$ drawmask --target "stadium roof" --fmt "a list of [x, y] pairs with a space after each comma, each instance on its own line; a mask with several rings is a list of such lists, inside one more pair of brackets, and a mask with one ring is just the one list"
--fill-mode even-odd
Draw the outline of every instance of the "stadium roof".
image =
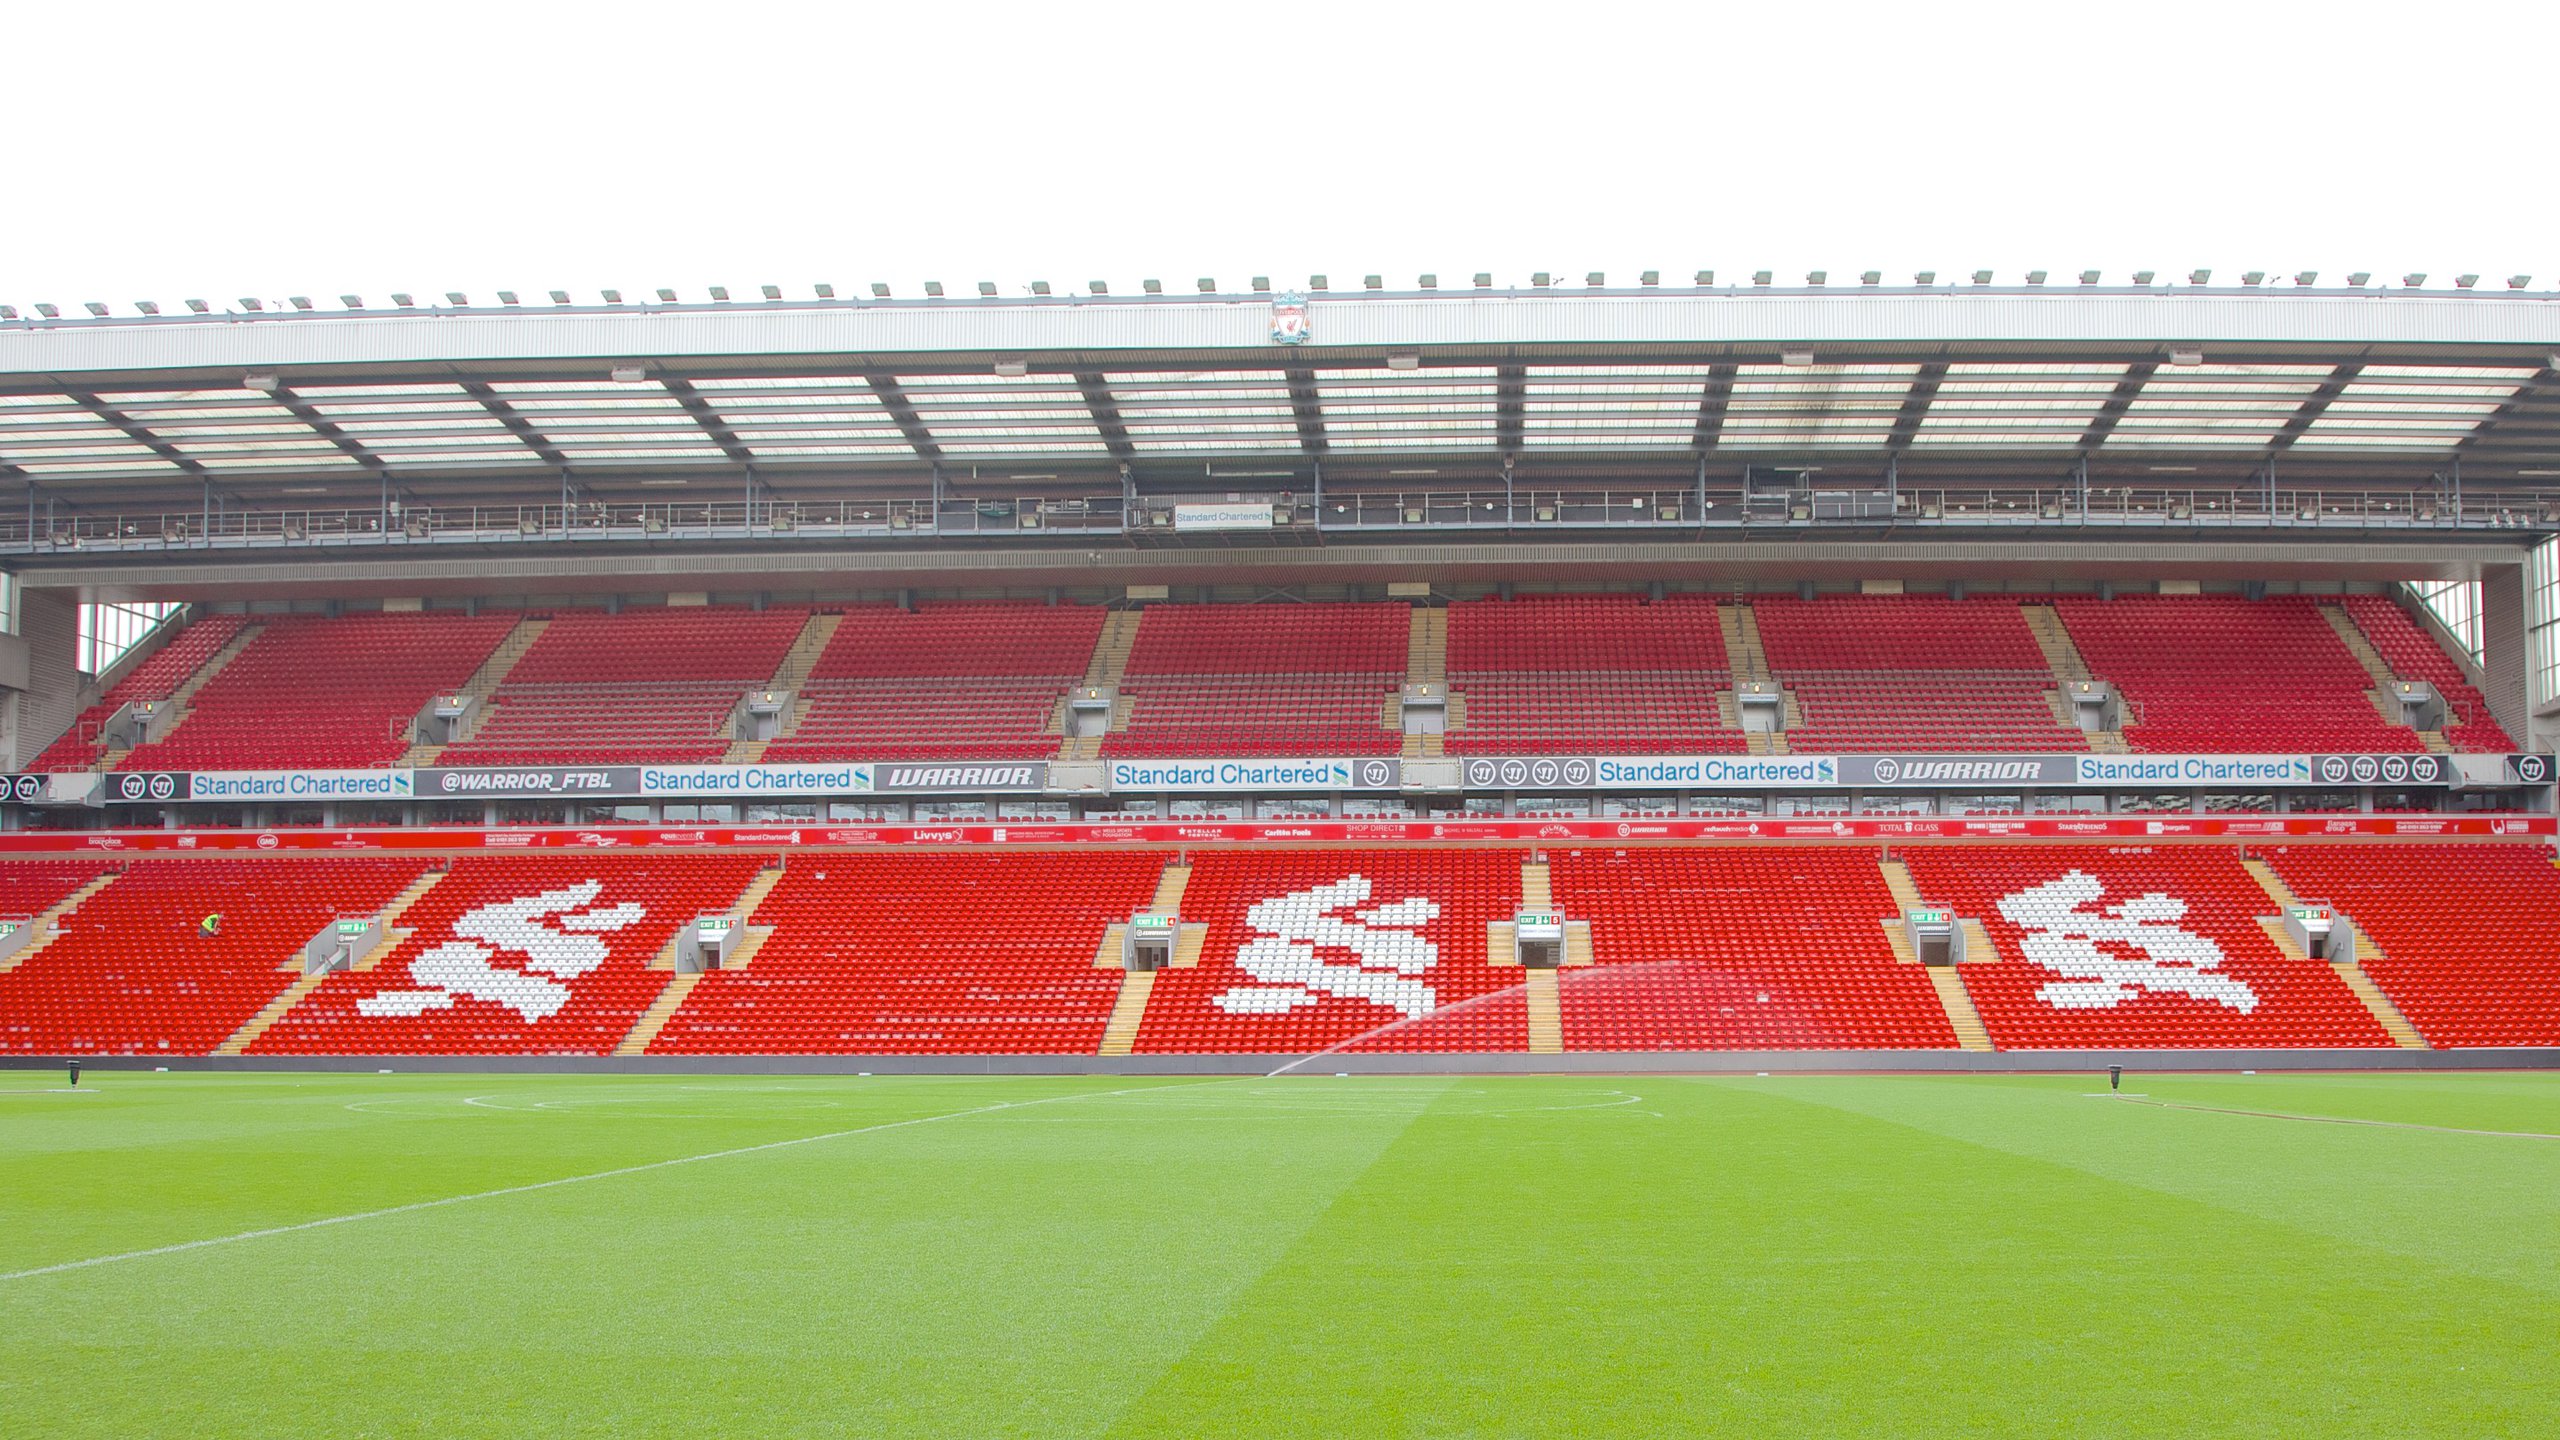
[[1770, 469], [2048, 483], [2061, 474], [2239, 482], [2280, 464], [2290, 485], [2413, 485], [2456, 465], [2470, 485], [2560, 480], [2560, 295], [2534, 291], [2246, 287], [1594, 285], [1309, 293], [1306, 343], [1276, 343], [1273, 294], [950, 296], [529, 306], [510, 303], [328, 312], [276, 302], [206, 313], [0, 319], [0, 477], [73, 505], [184, 505], [211, 488], [255, 507], [389, 485], [433, 503], [725, 482], [744, 472], [773, 495], [863, 494], [932, 474], [1002, 490], [1112, 488], [1216, 490], [1306, 476], [1321, 464], [1327, 484], [1427, 487], [1514, 469], [1541, 482]]

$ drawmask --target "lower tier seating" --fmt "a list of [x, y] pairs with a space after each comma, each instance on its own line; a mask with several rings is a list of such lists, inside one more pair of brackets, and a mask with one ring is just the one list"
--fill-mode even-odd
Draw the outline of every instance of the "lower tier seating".
[[403, 941], [371, 969], [332, 975], [260, 1036], [247, 1053], [263, 1055], [329, 1054], [592, 1055], [611, 1053], [673, 977], [649, 966], [682, 926], [700, 915], [725, 913], [769, 857], [751, 853], [675, 855], [515, 855], [464, 857], [395, 922]]
[[[351, 857], [138, 861], [66, 917], [59, 936], [0, 977], [0, 1053], [203, 1056], [228, 1039], [297, 980], [301, 948], [339, 916], [374, 915], [427, 866], [420, 860]], [[222, 916], [218, 934], [203, 934], [200, 921], [215, 911]]]
[[744, 968], [707, 973], [649, 1047], [650, 1054], [1094, 1054], [1119, 994], [1124, 972], [1095, 966], [1105, 928], [1147, 908], [1168, 858], [1160, 853], [880, 853], [827, 855], [796, 860], [750, 921], [774, 929]]
[[1526, 1048], [1525, 1012], [1515, 997], [1523, 972], [1487, 964], [1487, 924], [1512, 915], [1521, 893], [1519, 850], [1221, 851], [1197, 855], [1180, 910], [1183, 922], [1208, 927], [1198, 965], [1159, 972], [1135, 1046], [1137, 1053], [1305, 1054], [1338, 1047], [1370, 1051], [1518, 1051]]
[[2301, 900], [2331, 903], [2374, 942], [2359, 964], [2432, 1047], [2560, 1045], [2560, 872], [2543, 846], [2412, 845], [2293, 846], [2274, 850], [2265, 858]]
[[1601, 1051], [1833, 1048], [1951, 1048], [1957, 1042], [1924, 969], [1896, 959], [1879, 922], [1897, 909], [1870, 847], [1770, 848], [1550, 852], [1551, 891], [1568, 919], [1590, 922], [1594, 964], [1559, 973], [1564, 1048]]
[[1963, 964], [1959, 971], [1994, 1044], [2001, 1048], [2381, 1047], [2392, 1043], [2377, 1021], [2327, 963], [2286, 959], [2257, 921], [2278, 914], [2278, 905], [2242, 866], [2237, 847], [1944, 846], [1913, 847], [1904, 857], [1923, 900], [1981, 922], [1999, 954], [1995, 961]]

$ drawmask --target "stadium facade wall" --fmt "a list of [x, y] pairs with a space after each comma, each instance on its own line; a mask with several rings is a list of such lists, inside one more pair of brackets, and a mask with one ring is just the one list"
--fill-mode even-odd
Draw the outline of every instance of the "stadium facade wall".
[[0, 752], [6, 752], [12, 769], [22, 768], [69, 728], [82, 710], [82, 684], [76, 667], [79, 601], [74, 591], [28, 589], [22, 592], [19, 635], [12, 638], [24, 647], [26, 670], [24, 687], [8, 690], [0, 702]]

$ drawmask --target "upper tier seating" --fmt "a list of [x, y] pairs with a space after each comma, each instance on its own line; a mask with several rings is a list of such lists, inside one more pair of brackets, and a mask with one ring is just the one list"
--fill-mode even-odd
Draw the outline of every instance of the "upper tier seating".
[[682, 607], [556, 614], [542, 634], [508, 673], [472, 738], [446, 748], [440, 758], [447, 765], [573, 764], [680, 764], [718, 761], [730, 743], [729, 721], [747, 691], [769, 683], [810, 617], [806, 608]]
[[2265, 858], [2299, 898], [2334, 905], [2379, 949], [2359, 951], [2359, 964], [2430, 1044], [2438, 1048], [2560, 1045], [2560, 873], [2542, 844], [2492, 844], [2296, 846], [2274, 850]]
[[2054, 605], [2092, 674], [2113, 684], [2129, 704], [2123, 736], [2131, 750], [2148, 753], [2421, 752], [2425, 746], [2415, 731], [2383, 721], [2368, 696], [2373, 680], [2307, 596], [2283, 596], [2254, 601], [2224, 596], [2134, 596], [2117, 598], [2057, 597]]
[[1124, 972], [1094, 963], [1106, 928], [1147, 907], [1168, 857], [1141, 852], [955, 854], [878, 852], [800, 857], [750, 920], [775, 929], [744, 968], [707, 973], [648, 1048], [654, 1054], [1094, 1054], [1117, 998]]
[[2502, 753], [2515, 749], [2511, 736], [2490, 715], [2485, 697], [2469, 681], [2460, 664], [2390, 598], [2377, 595], [2349, 595], [2340, 602], [2397, 678], [2432, 682], [2458, 720], [2443, 731], [2448, 742], [2458, 751]]
[[1551, 890], [1567, 919], [1590, 921], [1594, 964], [1560, 971], [1560, 1001], [1565, 1049], [1606, 1051], [1833, 1048], [1951, 1048], [1957, 1042], [1924, 969], [1896, 959], [1879, 922], [1897, 911], [1872, 849], [1864, 846], [1550, 852]]
[[1101, 753], [1116, 757], [1344, 755], [1393, 754], [1403, 741], [1386, 717], [1404, 676], [1411, 610], [1402, 604], [1157, 605], [1145, 610], [1119, 691], [1130, 711], [1126, 731], [1105, 737]]
[[251, 622], [246, 615], [226, 614], [197, 618], [138, 664], [97, 703], [82, 712], [69, 731], [49, 745], [27, 769], [36, 774], [94, 769], [101, 761], [103, 748], [97, 741], [99, 727], [126, 703], [167, 699]]
[[259, 618], [262, 631], [191, 699], [185, 719], [161, 742], [136, 748], [119, 768], [130, 770], [192, 769], [365, 768], [392, 765], [407, 748], [407, 724], [435, 695], [465, 683], [516, 625], [514, 614], [361, 613], [339, 617], [281, 616]]
[[799, 692], [801, 713], [792, 736], [774, 741], [763, 757], [771, 763], [844, 759], [1029, 759], [1055, 754], [1061, 741], [1048, 725], [1061, 694], [1084, 675], [1108, 613], [1098, 606], [957, 603], [910, 611], [884, 608], [848, 610]]
[[1516, 994], [1523, 971], [1487, 964], [1487, 924], [1512, 915], [1520, 895], [1520, 851], [1435, 849], [1313, 852], [1215, 851], [1197, 855], [1180, 910], [1182, 922], [1208, 927], [1198, 966], [1159, 971], [1135, 1046], [1137, 1053], [1304, 1054], [1337, 1047], [1376, 1051], [1520, 1051], [1527, 1045], [1525, 1011]]
[[750, 853], [667, 853], [467, 856], [400, 916], [394, 929], [406, 937], [371, 969], [333, 974], [272, 1025], [247, 1051], [259, 1055], [381, 1054], [386, 1055], [600, 1055], [612, 1052], [672, 977], [649, 966], [681, 927], [700, 915], [726, 913], [769, 857]]
[[1999, 1048], [2379, 1047], [2392, 1043], [2379, 1024], [2328, 964], [2286, 959], [2256, 921], [2278, 914], [2278, 906], [2241, 865], [2238, 849], [2220, 846], [2149, 847], [1939, 845], [1914, 847], [1903, 856], [1924, 900], [1982, 922], [1998, 953], [1996, 962], [1967, 962], [1958, 970], [1989, 1034]]
[[1449, 754], [1616, 753], [1744, 753], [1745, 734], [1721, 718], [1731, 676], [1713, 599], [1682, 594], [1655, 601], [1632, 595], [1526, 597], [1462, 602], [1448, 607], [1448, 687], [1464, 701], [1464, 721], [1445, 736]]
[[1803, 720], [1785, 733], [1790, 750], [1811, 754], [1876, 751], [2033, 752], [2086, 750], [2082, 732], [2058, 719], [2049, 697], [2058, 683], [2012, 597], [1830, 596], [1809, 600], [1764, 594], [1751, 602], [1772, 675], [1795, 696]]
[[[301, 948], [338, 917], [377, 914], [426, 864], [414, 858], [290, 858], [136, 861], [65, 919], [60, 937], [0, 977], [0, 1052], [48, 1055], [205, 1055], [224, 1042], [297, 979]], [[218, 936], [203, 936], [198, 927], [208, 911], [223, 915]]]

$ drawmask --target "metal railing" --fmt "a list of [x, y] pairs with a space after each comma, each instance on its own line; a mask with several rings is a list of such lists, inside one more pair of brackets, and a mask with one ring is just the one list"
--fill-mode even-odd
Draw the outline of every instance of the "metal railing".
[[[1269, 523], [1217, 524], [1224, 537], [1329, 533], [1611, 531], [1730, 533], [1969, 529], [2252, 530], [2320, 529], [2443, 532], [2560, 530], [2560, 491], [2453, 498], [2424, 491], [2301, 489], [1907, 487], [1893, 490], [1803, 488], [1746, 492], [1689, 487], [1429, 489], [1253, 497], [1271, 507]], [[980, 537], [1034, 539], [1061, 534], [1190, 539], [1211, 527], [1190, 524], [1176, 506], [1201, 498], [1112, 496], [961, 499], [920, 496], [831, 501], [735, 500], [267, 510], [218, 510], [0, 514], [0, 554], [421, 546]]]

